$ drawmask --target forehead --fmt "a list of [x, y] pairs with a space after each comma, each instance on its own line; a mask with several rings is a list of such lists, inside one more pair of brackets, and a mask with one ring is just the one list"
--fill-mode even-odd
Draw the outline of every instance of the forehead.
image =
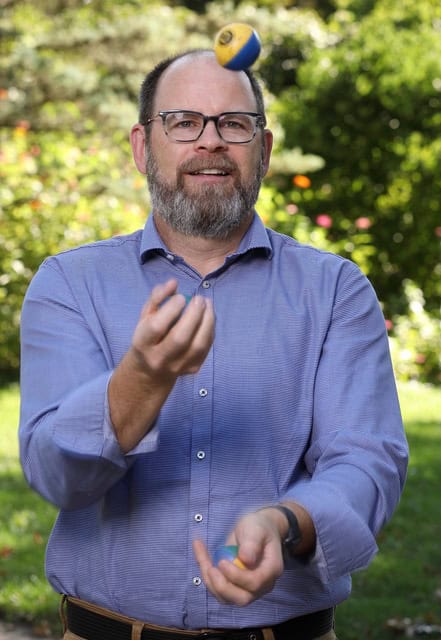
[[171, 64], [161, 76], [157, 89], [155, 99], [155, 110], [162, 110], [180, 108], [195, 110], [210, 114], [226, 111], [245, 110], [256, 111], [256, 101], [248, 78], [245, 73], [227, 70], [218, 64], [214, 55], [208, 52], [203, 54], [193, 54], [180, 59]]

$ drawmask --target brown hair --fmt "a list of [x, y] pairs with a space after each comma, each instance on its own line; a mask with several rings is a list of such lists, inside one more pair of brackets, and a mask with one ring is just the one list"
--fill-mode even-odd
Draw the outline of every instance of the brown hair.
[[[167, 58], [158, 63], [147, 75], [142, 83], [139, 98], [139, 123], [146, 124], [149, 119], [154, 116], [153, 111], [153, 106], [157, 88], [160, 79], [163, 73], [171, 64], [180, 59], [189, 56], [201, 54], [212, 53], [211, 49], [193, 49]], [[248, 69], [244, 69], [244, 72], [248, 78], [256, 101], [257, 109], [257, 113], [265, 114], [264, 100], [262, 90], [254, 74]]]

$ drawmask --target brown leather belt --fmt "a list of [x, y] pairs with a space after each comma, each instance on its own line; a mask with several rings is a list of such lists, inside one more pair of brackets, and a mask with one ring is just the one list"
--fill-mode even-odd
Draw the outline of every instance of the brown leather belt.
[[277, 640], [313, 640], [327, 633], [333, 628], [334, 612], [333, 608], [294, 618], [283, 623], [266, 628], [220, 629], [204, 629], [197, 631], [189, 631], [147, 624], [118, 614], [75, 598], [64, 596], [62, 603], [62, 616], [66, 629], [86, 640], [240, 640], [266, 640], [270, 638]]

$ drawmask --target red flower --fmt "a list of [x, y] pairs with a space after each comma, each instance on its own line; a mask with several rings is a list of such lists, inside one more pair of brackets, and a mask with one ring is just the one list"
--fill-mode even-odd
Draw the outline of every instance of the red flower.
[[327, 214], [321, 214], [316, 217], [316, 224], [324, 228], [331, 228], [333, 223], [331, 216]]
[[371, 220], [367, 217], [360, 217], [355, 220], [355, 225], [358, 229], [365, 230], [369, 228], [372, 224]]

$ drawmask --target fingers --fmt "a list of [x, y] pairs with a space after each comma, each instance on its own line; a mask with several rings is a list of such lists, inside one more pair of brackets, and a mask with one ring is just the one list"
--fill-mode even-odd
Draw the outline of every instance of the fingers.
[[156, 285], [151, 292], [150, 297], [146, 304], [144, 308], [143, 313], [154, 313], [165, 301], [169, 297], [176, 293], [178, 285], [176, 279], [171, 279], [166, 282]]
[[190, 302], [177, 324], [177, 326], [173, 328], [176, 334], [187, 336], [187, 343], [191, 342], [192, 351], [187, 364], [187, 373], [194, 373], [198, 370], [203, 362], [214, 339], [215, 327], [215, 319], [214, 312], [211, 301], [200, 297], [195, 297]]
[[225, 560], [219, 563], [219, 567], [215, 567], [212, 562], [205, 545], [200, 541], [196, 539], [193, 543], [193, 550], [200, 569], [203, 581], [209, 591], [216, 597], [218, 601], [224, 604], [233, 603], [243, 607], [251, 601], [247, 592], [238, 585], [231, 581], [221, 570], [225, 570], [228, 574], [229, 564], [238, 572], [243, 572], [244, 570], [238, 568], [231, 563]]
[[160, 344], [164, 358], [171, 364], [174, 360], [178, 373], [183, 373], [183, 366], [186, 373], [198, 369], [206, 356], [214, 338], [214, 315], [211, 302], [200, 296], [194, 297], [185, 308], [185, 297], [176, 294], [161, 307], [155, 318], [156, 322], [154, 326], [161, 322], [161, 328], [158, 332], [162, 332]]
[[208, 589], [220, 602], [234, 604], [238, 606], [246, 606], [274, 588], [275, 582], [283, 570], [283, 566], [279, 549], [280, 543], [274, 549], [272, 553], [266, 549], [256, 566], [251, 568], [247, 566], [243, 569], [226, 560], [221, 560], [216, 568], [213, 564], [205, 546], [201, 541], [194, 541], [193, 546], [195, 557], [199, 565], [203, 581]]
[[132, 346], [136, 353], [136, 359], [148, 374], [154, 375], [157, 379], [189, 373], [195, 373], [201, 366], [213, 342], [215, 320], [211, 301], [199, 296], [194, 296], [186, 306], [185, 296], [177, 293], [177, 280], [170, 280], [153, 289], [150, 297], [143, 309], [132, 339]]

